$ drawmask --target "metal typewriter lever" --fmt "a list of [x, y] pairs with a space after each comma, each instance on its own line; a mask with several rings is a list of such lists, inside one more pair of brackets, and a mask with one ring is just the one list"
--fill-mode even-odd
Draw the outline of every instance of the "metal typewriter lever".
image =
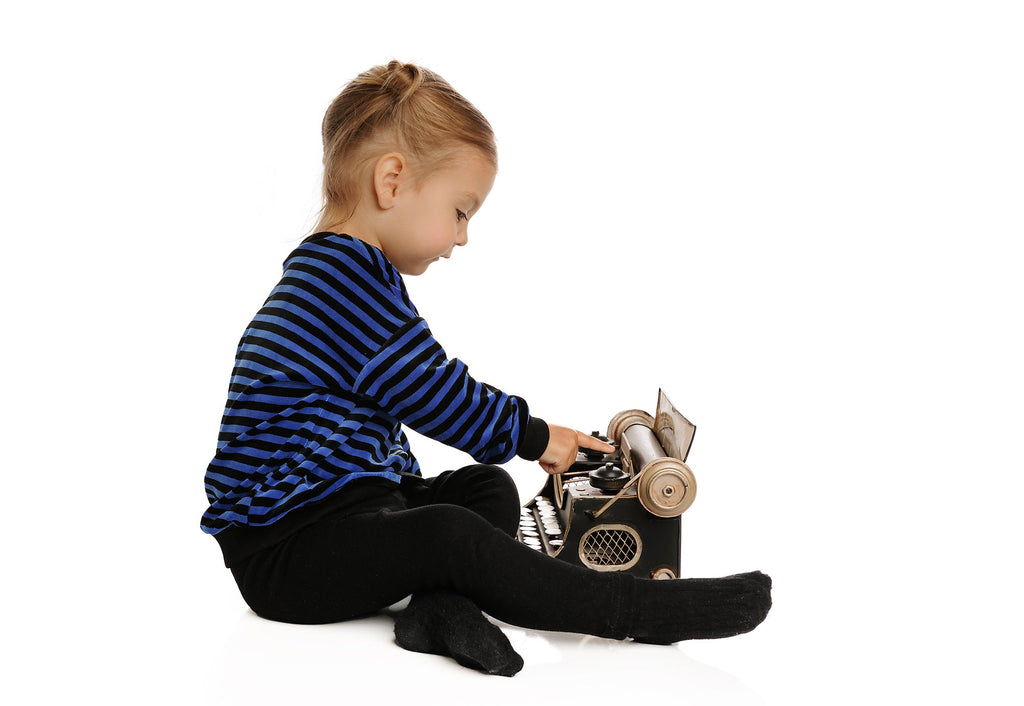
[[642, 474], [643, 473], [639, 473], [634, 476], [622, 487], [616, 495], [608, 500], [601, 508], [596, 511], [588, 511], [586, 514], [592, 519], [598, 519], [608, 508], [625, 495], [626, 491], [638, 482]]

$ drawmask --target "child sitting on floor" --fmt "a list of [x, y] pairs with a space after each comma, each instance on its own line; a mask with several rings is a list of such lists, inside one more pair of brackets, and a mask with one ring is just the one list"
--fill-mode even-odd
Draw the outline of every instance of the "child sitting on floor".
[[[494, 137], [487, 120], [443, 79], [423, 68], [394, 61], [361, 74], [331, 103], [324, 120], [324, 205], [318, 228], [285, 260], [283, 276], [246, 330], [239, 344], [216, 454], [205, 473], [209, 504], [201, 528], [216, 538], [245, 601], [260, 617], [295, 623], [329, 623], [363, 616], [413, 596], [396, 620], [397, 643], [411, 650], [451, 655], [461, 663], [494, 674], [514, 675], [523, 665], [503, 634], [480, 611], [517, 626], [666, 644], [685, 639], [726, 637], [749, 631], [764, 619], [770, 607], [770, 578], [757, 572], [716, 579], [654, 580], [578, 568], [532, 550], [515, 539], [521, 503], [514, 483], [498, 465], [518, 456], [539, 462], [548, 473], [563, 473], [574, 461], [579, 447], [611, 452], [609, 445], [571, 428], [547, 424], [523, 400], [472, 378], [462, 361], [448, 358], [411, 301], [403, 281], [468, 242], [468, 225], [493, 187], [497, 160]], [[470, 453], [479, 464], [423, 478], [401, 425]]]

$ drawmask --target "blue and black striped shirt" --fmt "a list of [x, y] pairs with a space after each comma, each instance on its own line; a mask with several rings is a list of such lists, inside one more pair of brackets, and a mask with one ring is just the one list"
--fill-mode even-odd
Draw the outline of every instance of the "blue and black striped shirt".
[[205, 485], [210, 505], [201, 520], [202, 530], [214, 536], [231, 527], [268, 527], [295, 510], [329, 498], [354, 480], [369, 477], [398, 483], [402, 473], [420, 473], [401, 425], [463, 450], [482, 463], [504, 463], [517, 454], [534, 460], [541, 455], [547, 442], [547, 428], [540, 419], [531, 419], [525, 402], [472, 378], [463, 362], [447, 357], [412, 303], [400, 274], [379, 250], [350, 236], [325, 233], [310, 237], [285, 260], [283, 276], [245, 332], [238, 347], [216, 453], [206, 472]]

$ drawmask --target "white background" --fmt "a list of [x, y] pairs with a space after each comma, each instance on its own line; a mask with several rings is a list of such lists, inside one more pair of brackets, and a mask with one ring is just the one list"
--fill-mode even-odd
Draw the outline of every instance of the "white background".
[[[21, 704], [98, 699], [113, 703], [356, 703], [355, 699], [518, 704], [534, 699], [766, 704], [955, 701], [1019, 703], [1021, 481], [1024, 138], [1022, 14], [1015, 2], [862, 2], [544, 3], [17, 3], [0, 20], [2, 83], [3, 410], [4, 686]], [[450, 354], [466, 360], [475, 376], [524, 397], [547, 420], [594, 430], [623, 408], [652, 409], [661, 386], [698, 429], [690, 460], [701, 490], [683, 520], [683, 575], [708, 577], [761, 568], [775, 580], [773, 612], [755, 632], [727, 640], [656, 647], [505, 627], [527, 664], [514, 680], [486, 676], [394, 646], [389, 617], [315, 628], [268, 623], [247, 612], [212, 540], [199, 531], [205, 466], [212, 456], [236, 340], [279, 276], [281, 262], [314, 223], [320, 173], [319, 121], [332, 97], [357, 73], [395, 57], [439, 72], [490, 118], [499, 139], [500, 176], [463, 249], [409, 284], [414, 300]], [[429, 475], [470, 459], [418, 437], [413, 445]], [[510, 463], [525, 500], [539, 490], [544, 474], [530, 463]]]

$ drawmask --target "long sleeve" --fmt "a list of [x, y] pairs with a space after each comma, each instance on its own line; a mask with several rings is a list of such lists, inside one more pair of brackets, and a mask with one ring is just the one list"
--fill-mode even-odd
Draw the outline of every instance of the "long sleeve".
[[266, 526], [297, 508], [328, 498], [355, 479], [369, 476], [397, 483], [403, 473], [419, 474], [419, 467], [408, 446], [402, 424], [469, 453], [480, 462], [503, 463], [518, 453], [525, 458], [537, 459], [547, 444], [547, 425], [531, 417], [525, 401], [473, 379], [463, 362], [447, 357], [412, 303], [400, 275], [379, 250], [348, 236], [327, 234], [297, 248], [286, 261], [283, 276], [240, 339], [215, 456], [206, 470], [206, 489], [210, 505], [202, 520], [203, 530], [213, 535], [230, 526]]
[[356, 381], [355, 391], [374, 399], [384, 410], [420, 433], [467, 452], [480, 463], [505, 463], [513, 457], [521, 446], [528, 428], [529, 413], [525, 402], [472, 378], [466, 365], [458, 359], [449, 360], [422, 318], [415, 318], [400, 328], [363, 369]]

